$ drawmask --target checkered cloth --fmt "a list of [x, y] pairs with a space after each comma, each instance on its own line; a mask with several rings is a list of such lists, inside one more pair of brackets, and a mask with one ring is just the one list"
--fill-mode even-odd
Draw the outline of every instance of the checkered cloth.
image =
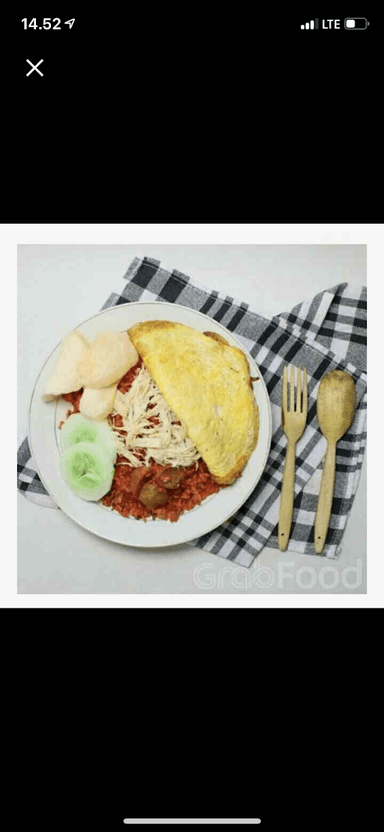
[[[335, 492], [329, 529], [323, 557], [338, 558], [343, 534], [359, 482], [366, 441], [366, 287], [353, 292], [345, 282], [316, 295], [313, 299], [268, 320], [258, 314], [246, 303], [205, 288], [177, 270], [167, 271], [156, 259], [134, 258], [116, 291], [111, 294], [102, 308], [138, 301], [174, 302], [201, 312], [222, 324], [237, 337], [258, 364], [267, 387], [272, 406], [273, 430], [271, 449], [264, 473], [253, 493], [231, 519], [213, 531], [193, 541], [193, 545], [247, 567], [264, 546], [278, 548], [277, 528], [286, 442], [281, 426], [281, 390], [283, 366], [289, 364], [306, 367], [308, 376], [308, 416], [306, 429], [296, 448], [296, 467], [294, 513], [288, 550], [315, 555], [313, 533], [326, 441], [319, 430], [316, 413], [316, 401], [319, 384], [324, 374], [334, 369], [344, 370], [353, 376], [356, 386], [356, 414], [353, 424], [337, 445]], [[29, 498], [42, 505], [56, 507], [45, 490], [35, 470], [26, 438], [18, 450], [18, 488]]]

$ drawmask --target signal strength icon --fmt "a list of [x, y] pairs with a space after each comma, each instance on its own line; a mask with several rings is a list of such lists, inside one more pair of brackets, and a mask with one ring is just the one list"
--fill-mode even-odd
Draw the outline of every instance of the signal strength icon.
[[319, 29], [319, 20], [317, 17], [316, 19], [301, 25], [301, 29], [311, 30], [315, 29]]

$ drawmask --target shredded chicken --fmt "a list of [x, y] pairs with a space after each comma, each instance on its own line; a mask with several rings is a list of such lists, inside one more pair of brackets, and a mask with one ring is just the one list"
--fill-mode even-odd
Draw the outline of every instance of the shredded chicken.
[[[184, 426], [180, 424], [178, 418], [168, 406], [146, 367], [142, 367], [135, 378], [128, 392], [123, 393], [117, 389], [112, 417], [120, 415], [124, 425], [117, 427], [111, 422], [117, 452], [128, 460], [128, 464], [137, 467], [149, 464], [150, 458], [162, 465], [181, 466], [188, 467], [200, 458], [198, 451], [187, 435]], [[140, 449], [145, 449], [145, 453], [136, 454]], [[125, 430], [127, 435], [122, 435], [118, 430]]]

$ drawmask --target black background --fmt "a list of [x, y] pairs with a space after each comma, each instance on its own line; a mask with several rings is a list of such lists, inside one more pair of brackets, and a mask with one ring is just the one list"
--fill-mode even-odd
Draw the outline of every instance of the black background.
[[[302, 31], [299, 25], [312, 17], [344, 19], [353, 9], [257, 10], [256, 22], [249, 4], [211, 10], [206, 6], [117, 8], [43, 9], [41, 16], [76, 17], [72, 31], [24, 32], [20, 19], [40, 15], [28, 3], [3, 22], [3, 40], [10, 47], [9, 89], [16, 113], [5, 120], [3, 165], [8, 174], [2, 197], [2, 221], [24, 223], [162, 222], [235, 223], [375, 223], [383, 221], [380, 150], [381, 48], [383, 26], [376, 7], [360, 9], [372, 24], [366, 32]], [[6, 757], [15, 826], [47, 829], [124, 830], [123, 817], [261, 817], [260, 830], [373, 828], [364, 782], [370, 757], [368, 724], [377, 688], [379, 618], [358, 610], [27, 610], [8, 611], [3, 643], [9, 704], [4, 711], [15, 735]], [[43, 60], [44, 76], [26, 75], [27, 60]]]
[[[302, 31], [299, 25], [312, 17], [345, 19], [351, 8], [321, 9], [258, 8], [256, 17], [247, 4], [210, 11], [207, 5], [172, 7], [142, 5], [74, 10], [73, 5], [52, 13], [65, 20], [75, 16], [75, 25], [58, 31], [23, 30], [22, 17], [32, 17], [24, 10], [12, 14], [10, 38], [14, 44], [12, 64], [16, 79], [17, 151], [16, 179], [4, 207], [10, 222], [380, 222], [383, 216], [377, 181], [381, 174], [378, 152], [381, 132], [379, 128], [382, 21], [377, 5], [363, 11], [371, 24], [365, 32], [334, 31]], [[43, 57], [44, 78], [34, 72], [27, 78], [27, 58], [35, 63]], [[46, 6], [39, 16], [36, 6], [32, 13], [38, 20], [50, 13]]]
[[12, 712], [13, 743], [3, 754], [13, 789], [4, 789], [4, 802], [11, 793], [11, 811], [17, 828], [30, 828], [33, 822], [41, 830], [124, 830], [124, 817], [260, 817], [264, 830], [373, 829], [375, 819], [365, 783], [368, 773], [373, 791], [381, 768], [371, 769], [377, 739], [380, 654], [376, 639], [381, 642], [379, 613], [374, 610], [219, 610], [39, 609], [3, 611], [4, 633], [3, 659], [10, 697], [4, 699], [5, 731]]
[[[274, 68], [285, 71], [279, 82], [288, 81], [291, 69], [302, 67], [302, 85], [311, 80], [306, 77], [314, 58], [331, 68], [336, 55], [344, 62], [349, 60], [365, 74], [364, 63], [373, 61], [380, 42], [382, 16], [378, 6], [371, 7], [371, 14], [364, 8], [370, 26], [358, 37], [344, 27], [345, 10], [308, 12], [308, 7], [291, 9], [258, 9], [255, 16], [245, 5], [239, 7], [237, 15], [225, 8], [214, 21], [203, 7], [187, 8], [177, 10], [157, 7], [145, 10], [127, 8], [103, 10], [81, 8], [70, 15], [64, 11], [54, 13], [61, 19], [60, 30], [39, 30], [47, 13], [46, 5], [39, 15], [34, 6], [38, 29], [24, 28], [21, 14], [31, 22], [32, 13], [13, 13], [12, 36], [17, 44], [19, 79], [24, 79], [30, 68], [23, 59], [44, 59], [44, 83], [35, 72], [30, 77], [34, 87], [27, 81], [19, 86], [19, 90], [26, 90], [29, 96], [50, 90], [58, 93], [72, 84], [72, 97], [109, 87], [132, 96], [147, 70], [149, 95], [167, 69], [174, 75], [168, 93], [172, 91], [189, 71], [198, 78], [198, 71], [207, 68], [210, 59], [221, 59], [216, 66], [216, 75], [206, 79], [207, 84], [221, 83], [241, 68], [240, 62], [256, 71], [264, 64], [264, 76], [255, 79], [255, 92], [259, 90], [260, 80], [268, 85], [268, 74]], [[316, 16], [320, 19], [319, 31], [302, 31], [299, 25]], [[327, 17], [340, 20], [340, 29], [322, 29], [322, 21], [328, 26]], [[71, 17], [76, 19], [71, 29], [63, 23]], [[338, 78], [334, 77], [334, 89], [338, 89]], [[290, 60], [284, 67], [285, 58]]]

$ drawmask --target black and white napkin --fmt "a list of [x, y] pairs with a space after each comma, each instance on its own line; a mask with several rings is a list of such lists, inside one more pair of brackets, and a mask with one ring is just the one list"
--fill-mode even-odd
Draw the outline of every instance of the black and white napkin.
[[[315, 555], [313, 531], [326, 443], [317, 423], [316, 401], [319, 384], [324, 374], [334, 369], [344, 370], [353, 376], [356, 386], [356, 415], [351, 427], [337, 445], [335, 492], [329, 529], [323, 556], [334, 559], [340, 554], [343, 535], [359, 481], [366, 442], [367, 334], [367, 307], [366, 286], [354, 291], [345, 282], [319, 293], [312, 299], [268, 320], [261, 316], [246, 303], [200, 285], [181, 272], [165, 270], [157, 259], [134, 258], [116, 291], [109, 296], [102, 309], [129, 302], [143, 301], [174, 302], [202, 312], [223, 325], [237, 337], [258, 364], [267, 387], [271, 402], [273, 423], [271, 448], [266, 468], [255, 490], [233, 517], [215, 530], [191, 542], [195, 546], [247, 567], [251, 565], [254, 559], [264, 546], [278, 548], [277, 528], [286, 442], [281, 426], [281, 388], [284, 364], [306, 366], [308, 377], [308, 416], [306, 430], [296, 446], [296, 467], [294, 513], [288, 550]], [[18, 488], [30, 499], [44, 506], [57, 507], [48, 495], [37, 474], [26, 437], [19, 448], [17, 461]]]

